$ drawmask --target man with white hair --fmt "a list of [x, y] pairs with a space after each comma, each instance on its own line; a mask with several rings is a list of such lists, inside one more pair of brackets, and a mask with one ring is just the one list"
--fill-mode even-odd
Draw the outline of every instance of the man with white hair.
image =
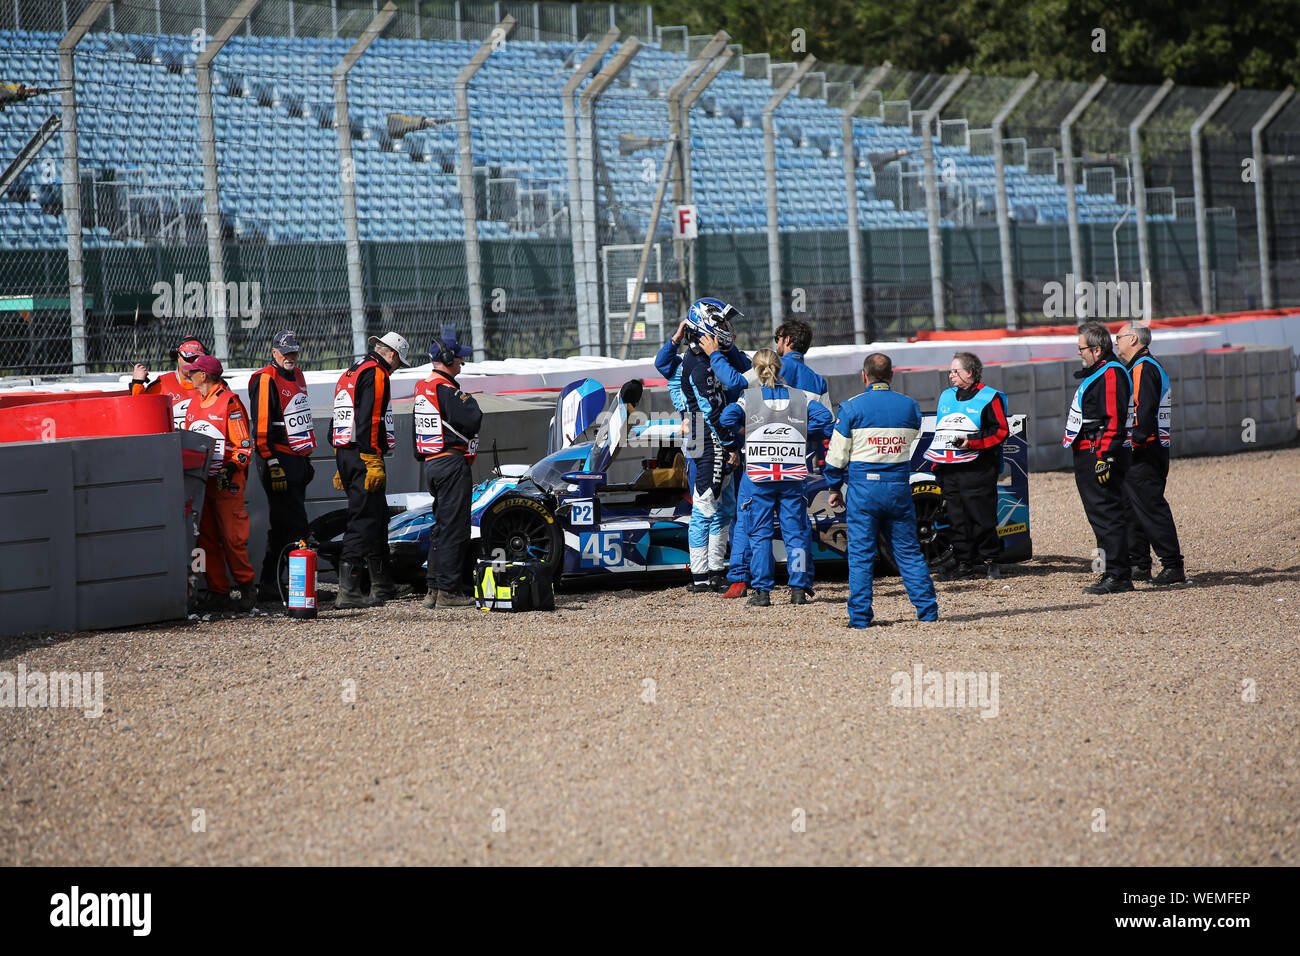
[[[1128, 369], [1132, 380], [1131, 462], [1124, 481], [1124, 503], [1128, 517], [1129, 559], [1134, 579], [1160, 585], [1183, 583], [1186, 579], [1175, 523], [1165, 493], [1170, 463], [1171, 429], [1171, 385], [1167, 373], [1150, 353], [1151, 330], [1141, 322], [1129, 322], [1115, 336], [1116, 352]], [[1161, 560], [1162, 570], [1151, 578], [1152, 549]]]
[[[394, 331], [380, 337], [370, 336], [367, 355], [340, 375], [335, 391], [331, 437], [336, 453], [335, 487], [348, 493], [348, 523], [343, 537], [339, 566], [339, 588], [335, 608], [359, 608], [382, 604], [386, 599], [409, 594], [410, 587], [393, 583], [388, 562], [386, 480], [385, 455], [393, 450], [395, 442], [389, 379], [392, 372], [407, 364], [409, 345], [406, 339]], [[361, 589], [361, 569], [369, 570], [371, 587], [369, 597]]]

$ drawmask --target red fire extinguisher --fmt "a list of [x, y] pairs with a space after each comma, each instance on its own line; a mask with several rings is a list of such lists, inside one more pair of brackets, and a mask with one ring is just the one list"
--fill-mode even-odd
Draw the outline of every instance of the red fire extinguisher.
[[300, 542], [301, 547], [289, 553], [289, 567], [288, 616], [296, 618], [309, 619], [317, 617], [317, 553], [307, 547], [305, 542]]

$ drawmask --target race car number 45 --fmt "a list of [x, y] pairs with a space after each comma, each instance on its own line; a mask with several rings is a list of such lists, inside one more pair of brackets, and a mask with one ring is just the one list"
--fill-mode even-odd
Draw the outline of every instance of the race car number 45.
[[621, 534], [617, 532], [596, 532], [580, 534], [580, 567], [600, 567], [621, 565], [623, 561]]

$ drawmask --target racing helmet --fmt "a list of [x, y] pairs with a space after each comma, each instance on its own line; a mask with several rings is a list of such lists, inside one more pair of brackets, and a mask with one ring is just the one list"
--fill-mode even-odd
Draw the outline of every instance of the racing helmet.
[[717, 338], [721, 348], [730, 348], [735, 342], [735, 332], [732, 319], [744, 316], [735, 307], [715, 298], [701, 298], [691, 305], [687, 315], [688, 326], [696, 338], [706, 335], [711, 335]]

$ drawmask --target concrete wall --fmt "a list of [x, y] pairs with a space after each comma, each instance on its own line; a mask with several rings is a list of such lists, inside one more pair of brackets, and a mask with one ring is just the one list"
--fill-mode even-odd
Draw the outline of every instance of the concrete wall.
[[208, 443], [199, 437], [170, 433], [158, 435], [0, 444], [0, 633], [117, 627], [185, 617], [192, 538], [181, 463], [182, 437], [206, 450]]

